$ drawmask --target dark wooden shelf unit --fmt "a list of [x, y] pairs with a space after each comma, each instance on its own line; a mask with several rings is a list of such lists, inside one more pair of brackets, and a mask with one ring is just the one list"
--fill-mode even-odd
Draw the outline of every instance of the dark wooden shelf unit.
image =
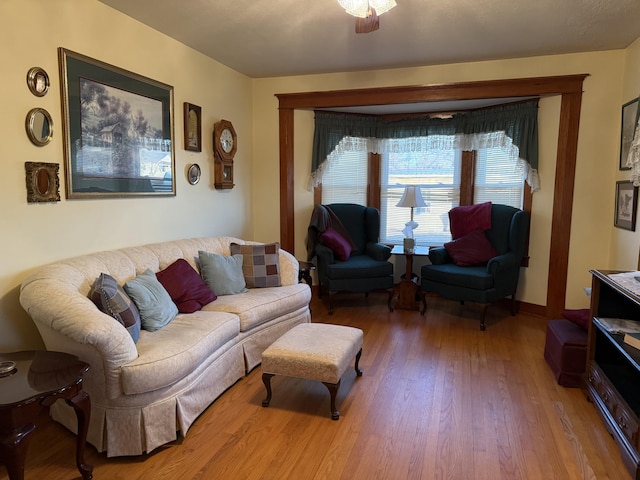
[[586, 395], [593, 402], [600, 414], [606, 427], [620, 447], [623, 462], [635, 479], [640, 480], [640, 351], [624, 343], [622, 334], [609, 333], [599, 319], [604, 318], [620, 318], [637, 321], [640, 328], [640, 297], [616, 283], [607, 275], [617, 272], [592, 270], [591, 316], [592, 320], [589, 332], [588, 355], [589, 360], [584, 385]]

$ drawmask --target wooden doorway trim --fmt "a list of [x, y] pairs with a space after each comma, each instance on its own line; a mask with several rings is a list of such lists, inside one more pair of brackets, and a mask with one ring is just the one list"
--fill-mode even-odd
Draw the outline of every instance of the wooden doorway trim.
[[561, 105], [554, 191], [554, 199], [551, 236], [551, 254], [547, 285], [547, 316], [558, 316], [564, 309], [566, 292], [576, 158], [583, 83], [588, 74], [512, 79], [417, 86], [406, 86], [282, 94], [275, 94], [279, 101], [280, 137], [280, 242], [285, 250], [294, 251], [295, 242], [293, 193], [294, 147], [293, 115], [296, 109], [307, 110], [355, 106], [400, 104], [439, 101], [562, 95]]

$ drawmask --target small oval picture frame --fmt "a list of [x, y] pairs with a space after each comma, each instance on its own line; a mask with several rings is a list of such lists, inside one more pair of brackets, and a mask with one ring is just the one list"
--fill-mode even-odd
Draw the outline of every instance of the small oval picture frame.
[[201, 169], [198, 164], [192, 164], [189, 168], [187, 174], [188, 182], [192, 185], [194, 185], [198, 183], [200, 179], [201, 175]]
[[27, 74], [27, 83], [28, 87], [32, 94], [38, 97], [42, 97], [47, 93], [50, 86], [50, 82], [49, 77], [45, 70], [39, 67], [32, 67]]
[[49, 144], [53, 136], [53, 121], [51, 116], [48, 111], [42, 108], [33, 108], [28, 113], [25, 120], [25, 125], [27, 136], [33, 144], [40, 147]]

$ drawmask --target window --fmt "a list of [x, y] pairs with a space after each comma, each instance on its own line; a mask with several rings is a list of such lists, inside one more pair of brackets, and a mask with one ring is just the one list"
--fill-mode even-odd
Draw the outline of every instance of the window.
[[[381, 210], [381, 242], [400, 245], [404, 236], [403, 230], [411, 215], [410, 209], [396, 206], [403, 194], [405, 185], [418, 185], [427, 206], [414, 209], [414, 219], [419, 225], [413, 233], [418, 245], [441, 245], [451, 239], [448, 215], [450, 209], [461, 204], [481, 203], [487, 201], [523, 208], [525, 192], [522, 174], [505, 147], [491, 147], [469, 152], [451, 149], [433, 149], [423, 152], [389, 153], [380, 155], [380, 162], [369, 162], [369, 154], [362, 152], [341, 152], [330, 164], [322, 182], [322, 204], [344, 202], [375, 206]], [[379, 176], [380, 189], [379, 198], [367, 201], [367, 183]]]
[[322, 204], [339, 203], [355, 203], [367, 206], [368, 165], [368, 160], [369, 154], [365, 151], [359, 151], [355, 152], [345, 152], [341, 153], [336, 161], [329, 162], [327, 169], [323, 176], [322, 187]]
[[386, 243], [401, 244], [404, 236], [403, 230], [411, 215], [410, 209], [396, 206], [403, 194], [405, 185], [416, 185], [420, 187], [423, 199], [428, 206], [414, 209], [414, 219], [419, 225], [413, 233], [417, 243], [424, 245], [441, 244], [450, 240], [448, 220], [448, 211], [460, 203], [461, 163], [461, 152], [454, 150], [431, 150], [426, 152], [396, 153], [382, 154], [381, 159], [381, 200], [380, 204], [381, 220], [381, 241]]
[[477, 150], [476, 155], [476, 160], [474, 180], [474, 190], [473, 203], [479, 203], [490, 201], [512, 206], [521, 209], [523, 205], [523, 187], [522, 172], [503, 148], [498, 147]]

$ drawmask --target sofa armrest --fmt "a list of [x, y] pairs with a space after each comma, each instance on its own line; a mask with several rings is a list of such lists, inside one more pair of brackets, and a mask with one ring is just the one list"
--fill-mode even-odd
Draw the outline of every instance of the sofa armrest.
[[431, 248], [428, 255], [430, 260], [431, 264], [437, 265], [441, 264], [452, 263], [452, 260], [448, 253], [444, 247], [437, 247], [435, 248]]
[[283, 286], [288, 285], [293, 285], [298, 283], [299, 264], [297, 259], [289, 252], [280, 248], [279, 251], [279, 257], [280, 269], [281, 283]]
[[391, 255], [391, 249], [389, 246], [379, 243], [368, 242], [365, 248], [366, 254], [376, 260], [381, 261], [385, 261], [389, 259]]

